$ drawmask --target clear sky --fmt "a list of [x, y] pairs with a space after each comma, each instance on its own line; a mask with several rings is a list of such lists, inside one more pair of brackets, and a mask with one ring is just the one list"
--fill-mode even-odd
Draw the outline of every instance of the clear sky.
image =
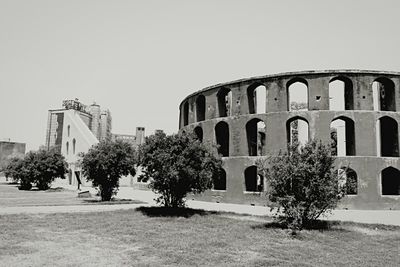
[[134, 134], [136, 126], [144, 126], [148, 135], [156, 129], [162, 129], [169, 133], [176, 132], [178, 127], [179, 103], [189, 94], [212, 84], [248, 77], [291, 71], [321, 69], [366, 69], [400, 71], [400, 1], [343, 1], [339, 0], [323, 1], [294, 1], [176, 0], [145, 0], [141, 1], [127, 0], [63, 0], [0, 0], [0, 139], [9, 138], [14, 141], [27, 142], [27, 149], [37, 149], [39, 145], [44, 144], [48, 109], [60, 108], [63, 99], [79, 98], [83, 103], [90, 104], [94, 101], [112, 112], [114, 133]]

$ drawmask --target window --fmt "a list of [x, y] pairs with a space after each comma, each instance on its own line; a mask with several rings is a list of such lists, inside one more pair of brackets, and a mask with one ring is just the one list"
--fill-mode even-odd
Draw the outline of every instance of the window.
[[213, 189], [216, 190], [226, 190], [226, 173], [224, 169], [220, 169], [218, 177], [214, 178], [213, 183]]
[[287, 83], [288, 103], [288, 110], [291, 111], [297, 111], [308, 110], [308, 85], [306, 80], [298, 78], [294, 78], [296, 79], [293, 79]]
[[265, 124], [262, 120], [258, 119], [253, 119], [246, 123], [246, 133], [247, 137], [248, 149], [249, 156], [260, 156], [265, 154], [265, 146], [266, 132], [266, 128]]
[[382, 191], [382, 195], [400, 195], [400, 172], [397, 168], [389, 167], [382, 170], [381, 175]]
[[329, 110], [338, 110], [336, 111], [345, 110], [354, 110], [353, 88], [352, 81], [346, 77], [340, 76], [332, 79], [329, 84]]
[[196, 99], [196, 114], [197, 122], [205, 120], [205, 117], [206, 103], [204, 95], [199, 95]]
[[287, 138], [288, 144], [292, 144], [299, 143], [301, 146], [306, 144], [309, 140], [309, 126], [307, 120], [301, 117], [296, 117], [289, 119], [286, 124], [287, 130]]
[[73, 142], [73, 154], [75, 154], [76, 150], [76, 139], [74, 138], [72, 142]]
[[218, 146], [218, 153], [225, 157], [229, 156], [229, 127], [227, 123], [222, 121], [215, 126], [216, 141]]
[[226, 88], [221, 88], [217, 94], [218, 104], [219, 117], [224, 117], [231, 116], [232, 102], [232, 93], [230, 89]]
[[257, 172], [257, 167], [255, 166], [251, 166], [247, 168], [246, 169], [244, 173], [245, 179], [245, 191], [248, 192], [262, 192], [263, 190], [263, 177], [259, 174]]
[[248, 87], [247, 92], [248, 97], [249, 113], [252, 114], [261, 114], [266, 113], [266, 105], [267, 91], [265, 86], [261, 84], [257, 83]]

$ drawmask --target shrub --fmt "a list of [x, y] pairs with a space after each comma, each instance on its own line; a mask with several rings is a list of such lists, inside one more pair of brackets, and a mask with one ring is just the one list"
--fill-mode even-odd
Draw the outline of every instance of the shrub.
[[331, 156], [331, 150], [330, 145], [325, 145], [320, 142], [313, 140], [301, 147], [297, 144], [288, 147], [288, 152], [280, 152], [278, 156], [273, 156], [266, 159], [259, 159], [257, 162], [258, 169], [262, 172], [268, 183], [267, 190], [269, 200], [278, 207], [276, 215], [288, 227], [294, 231], [309, 227], [323, 214], [335, 208], [337, 204], [344, 194], [343, 188], [339, 186], [339, 178], [337, 170], [334, 170], [334, 157]]
[[222, 165], [221, 159], [213, 153], [213, 148], [202, 144], [193, 134], [181, 133], [167, 136], [165, 133], [157, 133], [147, 138], [145, 144], [140, 146], [139, 159], [140, 164], [143, 168], [143, 179], [150, 179], [149, 185], [152, 190], [160, 195], [156, 201], [167, 207], [183, 207], [185, 203], [184, 199], [188, 193], [200, 193], [212, 187], [212, 180], [217, 177]]
[[67, 171], [67, 163], [62, 155], [54, 150], [40, 150], [38, 151], [30, 151], [22, 158], [12, 158], [4, 170], [6, 176], [11, 177], [16, 182], [20, 183], [19, 189], [24, 190], [29, 190], [32, 188], [32, 184], [36, 184], [39, 190], [44, 190], [48, 189], [55, 178], [59, 177], [63, 179], [65, 178], [64, 176]]
[[56, 178], [60, 178], [64, 179], [65, 175], [68, 171], [66, 162], [64, 156], [52, 148], [51, 150], [40, 150], [32, 154], [28, 153], [27, 156], [32, 155], [32, 160], [29, 162], [33, 163], [32, 169], [32, 173], [34, 173], [37, 175], [33, 175], [33, 181], [36, 185], [39, 190], [47, 190], [51, 184]]
[[108, 201], [117, 193], [119, 186], [119, 181], [120, 177], [128, 174], [135, 175], [136, 171], [135, 170], [136, 157], [134, 148], [130, 143], [120, 140], [113, 141], [105, 140], [91, 147], [87, 153], [82, 154], [81, 166], [83, 173], [86, 177], [87, 181], [92, 181], [93, 187], [98, 187], [98, 188], [102, 201]]

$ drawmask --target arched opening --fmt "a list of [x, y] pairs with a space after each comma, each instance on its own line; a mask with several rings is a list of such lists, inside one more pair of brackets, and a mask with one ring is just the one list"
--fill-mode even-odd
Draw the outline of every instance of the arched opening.
[[343, 186], [345, 186], [345, 191], [347, 195], [357, 195], [358, 191], [357, 176], [356, 172], [352, 169], [348, 167], [343, 167], [338, 170], [341, 182], [342, 180], [343, 182]]
[[390, 79], [383, 77], [382, 77], [375, 80], [372, 85], [373, 95], [373, 107], [375, 111], [396, 111], [395, 92], [395, 87], [394, 82]]
[[199, 95], [196, 99], [196, 112], [197, 122], [205, 120], [205, 116], [206, 104], [205, 96], [203, 95]]
[[68, 156], [69, 152], [69, 142], [66, 142], [66, 153]]
[[355, 156], [355, 131], [354, 122], [352, 119], [345, 117], [341, 117], [334, 119], [331, 123], [331, 152], [332, 156]]
[[230, 89], [223, 87], [225, 88], [220, 89], [217, 95], [218, 103], [219, 118], [220, 117], [226, 117], [231, 115], [232, 103], [232, 93]]
[[287, 83], [288, 105], [288, 110], [291, 111], [297, 111], [308, 110], [308, 85], [306, 80], [300, 78], [296, 78], [294, 79], [293, 79]]
[[194, 128], [194, 132], [198, 140], [201, 142], [203, 141], [203, 131], [201, 127], [199, 126], [198, 126]]
[[73, 154], [75, 154], [76, 148], [76, 139], [74, 138], [72, 142], [73, 144]]
[[67, 136], [70, 137], [70, 125], [68, 125], [67, 130]]
[[258, 156], [265, 155], [265, 146], [266, 132], [266, 128], [265, 123], [261, 120], [256, 118], [251, 120], [246, 124], [246, 133], [247, 137], [248, 149], [249, 156]]
[[257, 83], [248, 87], [247, 92], [249, 109], [249, 113], [252, 114], [262, 114], [266, 112], [266, 103], [267, 91], [265, 86], [261, 84]]
[[183, 114], [183, 124], [184, 126], [188, 125], [189, 117], [189, 103], [187, 102], [184, 103]]
[[378, 152], [381, 154], [377, 156], [388, 157], [399, 157], [398, 129], [398, 125], [396, 121], [392, 118], [386, 116], [381, 118], [380, 118], [377, 124], [377, 136], [381, 136], [378, 140], [377, 138], [378, 144], [377, 143], [378, 148]]
[[251, 166], [247, 168], [246, 168], [244, 173], [245, 179], [245, 191], [248, 192], [262, 192], [263, 190], [263, 177], [259, 174], [257, 172], [257, 167], [255, 166]]
[[290, 119], [289, 119], [286, 124], [287, 132], [287, 140], [288, 144], [292, 145], [297, 143], [301, 146], [305, 145], [309, 140], [309, 128], [308, 121], [305, 119], [301, 117], [295, 117]]
[[220, 169], [217, 177], [214, 177], [213, 184], [213, 189], [216, 190], [226, 190], [226, 173], [224, 169]]
[[354, 109], [353, 86], [352, 81], [346, 77], [341, 76], [332, 78], [329, 84], [329, 110], [352, 110]]
[[382, 195], [400, 195], [400, 172], [397, 168], [389, 167], [382, 170], [381, 175], [382, 191]]
[[228, 123], [220, 121], [215, 127], [216, 140], [218, 147], [218, 153], [225, 157], [229, 156], [229, 128]]

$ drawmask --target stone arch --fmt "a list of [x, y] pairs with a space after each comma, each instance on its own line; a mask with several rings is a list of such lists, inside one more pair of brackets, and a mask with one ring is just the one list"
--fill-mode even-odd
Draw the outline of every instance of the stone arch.
[[266, 112], [267, 90], [264, 84], [257, 82], [251, 85], [247, 88], [247, 92], [249, 111], [250, 114], [261, 114], [266, 113]]
[[232, 93], [230, 89], [225, 87], [224, 87], [220, 89], [217, 94], [218, 105], [218, 109], [219, 117], [226, 117], [231, 115], [232, 105]]
[[216, 142], [218, 146], [218, 153], [222, 155], [224, 157], [228, 157], [229, 155], [229, 126], [226, 122], [222, 121], [215, 126], [215, 128]]
[[308, 83], [305, 79], [297, 77], [288, 81], [286, 85], [287, 95], [287, 99], [288, 111], [308, 110]]
[[184, 126], [188, 125], [189, 119], [189, 104], [187, 100], [184, 104], [183, 109], [183, 124]]
[[397, 168], [391, 167], [386, 167], [388, 168], [383, 169], [381, 173], [381, 177], [382, 195], [400, 195], [400, 172]]
[[203, 141], [203, 131], [201, 126], [197, 126], [194, 128], [194, 132], [198, 140], [201, 142]]
[[398, 127], [397, 121], [390, 117], [384, 116], [379, 119], [377, 125], [377, 144], [378, 156], [387, 157], [398, 157], [399, 155]]
[[206, 100], [204, 95], [198, 95], [196, 99], [196, 116], [197, 122], [202, 121], [206, 120], [205, 119], [206, 104]]
[[244, 172], [245, 184], [245, 191], [248, 192], [259, 192], [263, 191], [263, 178], [259, 173], [258, 175], [257, 167], [253, 165], [246, 168]]
[[255, 118], [246, 123], [246, 133], [248, 148], [248, 155], [251, 156], [260, 156], [265, 154], [266, 127], [265, 124], [261, 119]]
[[287, 143], [289, 144], [293, 144], [297, 142], [301, 145], [303, 145], [307, 142], [309, 141], [309, 126], [308, 122], [305, 118], [298, 116], [296, 116], [291, 118], [286, 122], [287, 138]]
[[346, 195], [357, 195], [358, 193], [358, 179], [356, 171], [348, 167], [343, 167], [338, 170], [341, 182], [342, 181], [343, 181]]
[[219, 171], [218, 176], [219, 177], [214, 177], [213, 182], [213, 189], [216, 190], [226, 190], [226, 174], [225, 170], [221, 168]]
[[329, 110], [354, 110], [354, 100], [353, 85], [352, 80], [345, 76], [336, 76], [329, 81]]
[[394, 82], [390, 79], [385, 77], [380, 77], [376, 79], [375, 79], [373, 83], [372, 84], [373, 96], [373, 100], [374, 110], [379, 111], [396, 111], [395, 90], [395, 86]]
[[354, 121], [350, 118], [343, 116], [335, 118], [331, 121], [331, 151], [333, 156], [355, 156], [356, 153], [355, 148], [356, 148], [355, 143], [355, 132]]

